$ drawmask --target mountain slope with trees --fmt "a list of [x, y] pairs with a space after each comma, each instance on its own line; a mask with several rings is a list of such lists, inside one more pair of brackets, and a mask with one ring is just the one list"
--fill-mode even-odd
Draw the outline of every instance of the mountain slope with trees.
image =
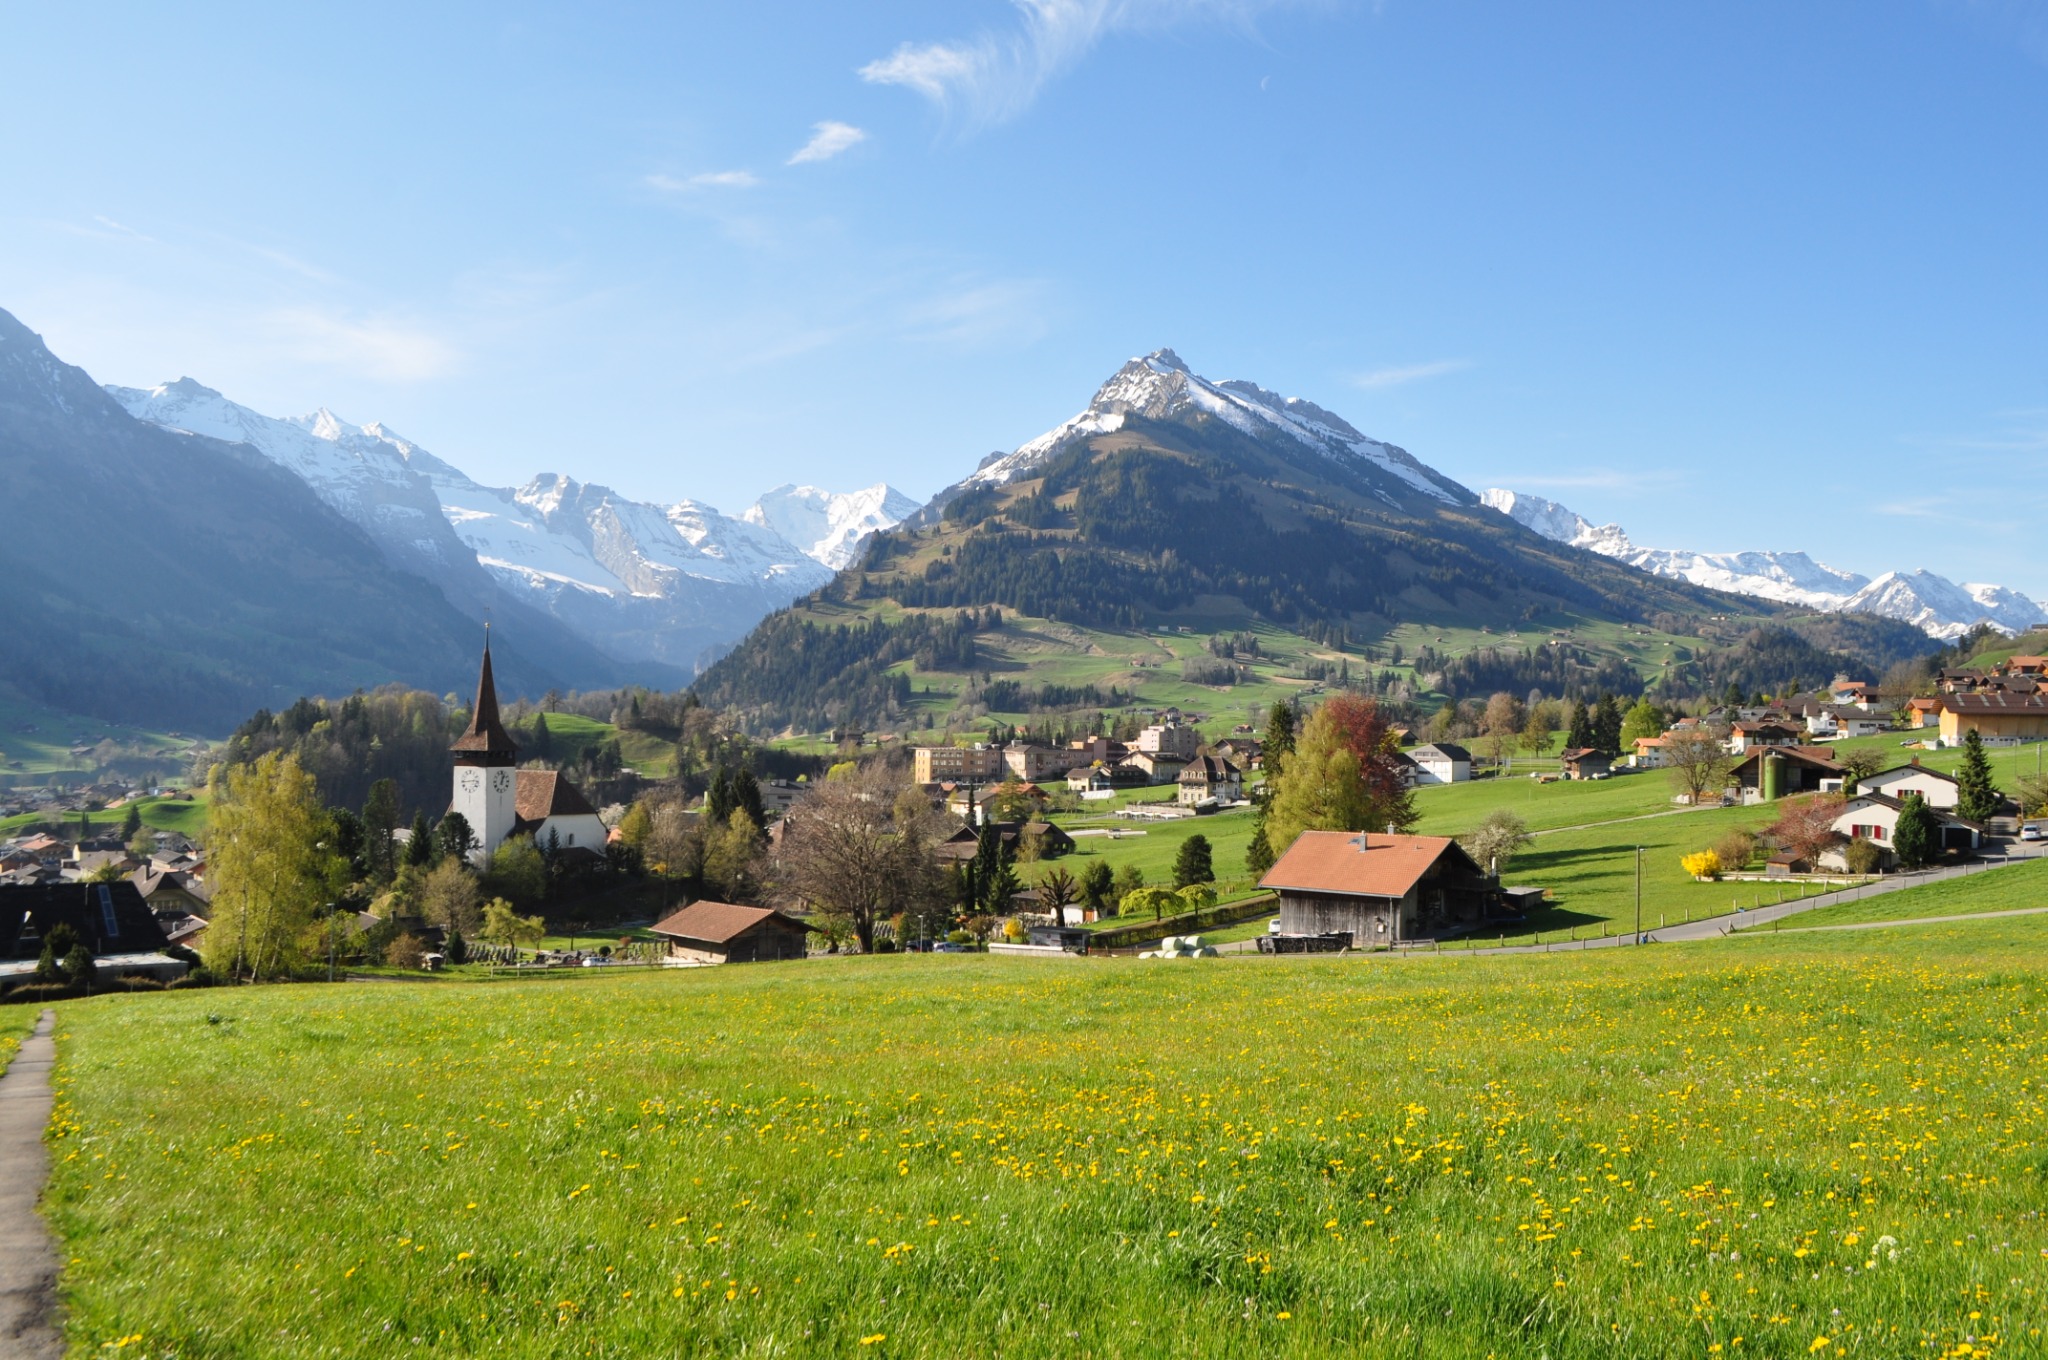
[[[902, 721], [938, 675], [1005, 672], [1023, 688], [1087, 670], [1049, 652], [1022, 661], [989, 648], [1004, 611], [1087, 636], [1074, 651], [1116, 651], [1099, 633], [1124, 638], [1160, 631], [1279, 631], [1305, 642], [1331, 672], [1403, 665], [1419, 687], [1482, 693], [1509, 683], [1634, 694], [1663, 676], [1710, 679], [1699, 658], [1769, 625], [1800, 654], [1790, 670], [1815, 672], [1850, 659], [1799, 639], [1806, 622], [1779, 606], [1658, 577], [1534, 533], [1398, 449], [1368, 439], [1330, 413], [1244, 383], [1209, 383], [1166, 350], [1125, 365], [1080, 416], [957, 483], [904, 525], [873, 537], [863, 558], [823, 590], [768, 620], [697, 683], [705, 702], [740, 714], [759, 731]], [[1401, 629], [1478, 631], [1503, 641], [1465, 649], [1467, 672], [1386, 644]], [[1228, 686], [1245, 659], [1234, 654], [1202, 666], [1181, 660], [1184, 680]], [[1924, 636], [1892, 624], [1882, 643], [1900, 656], [1932, 647]], [[1623, 634], [1657, 635], [1663, 652], [1614, 645]], [[1835, 616], [1825, 622], [1834, 637], [1876, 628]]]

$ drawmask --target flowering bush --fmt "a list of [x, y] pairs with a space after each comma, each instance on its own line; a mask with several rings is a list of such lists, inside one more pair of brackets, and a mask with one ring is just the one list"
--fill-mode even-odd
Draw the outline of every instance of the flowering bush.
[[1687, 873], [1697, 880], [1718, 879], [1723, 870], [1723, 865], [1719, 855], [1715, 850], [1709, 849], [1682, 857], [1681, 864]]

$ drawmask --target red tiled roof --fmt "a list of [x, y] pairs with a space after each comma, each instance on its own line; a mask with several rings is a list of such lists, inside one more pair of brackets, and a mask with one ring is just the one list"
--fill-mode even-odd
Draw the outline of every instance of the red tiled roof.
[[1391, 898], [1403, 897], [1456, 844], [1450, 838], [1327, 831], [1304, 831], [1262, 878], [1260, 888], [1293, 890]]
[[772, 909], [746, 906], [704, 900], [685, 907], [651, 927], [653, 933], [671, 937], [715, 943], [728, 942], [770, 918], [779, 918], [793, 926], [803, 924]]

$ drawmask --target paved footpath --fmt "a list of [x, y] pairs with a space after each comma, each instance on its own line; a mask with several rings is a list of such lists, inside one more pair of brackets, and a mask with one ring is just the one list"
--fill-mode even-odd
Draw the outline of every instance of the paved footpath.
[[42, 1139], [54, 1106], [49, 1074], [54, 1062], [54, 1012], [45, 1010], [0, 1080], [0, 1360], [54, 1360], [64, 1352], [58, 1321], [56, 1288], [59, 1259], [52, 1235], [36, 1207], [48, 1173], [48, 1152]]

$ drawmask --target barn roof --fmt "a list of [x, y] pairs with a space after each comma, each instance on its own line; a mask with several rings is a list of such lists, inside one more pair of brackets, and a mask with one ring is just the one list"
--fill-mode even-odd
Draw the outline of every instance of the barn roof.
[[811, 928], [773, 909], [707, 901], [692, 903], [650, 927], [653, 933], [669, 937], [714, 943], [727, 943], [773, 917], [787, 925], [806, 930]]
[[1304, 831], [1259, 882], [1261, 888], [1391, 898], [1401, 898], [1434, 866], [1448, 854], [1454, 854], [1476, 873], [1477, 869], [1450, 838], [1327, 831]]

